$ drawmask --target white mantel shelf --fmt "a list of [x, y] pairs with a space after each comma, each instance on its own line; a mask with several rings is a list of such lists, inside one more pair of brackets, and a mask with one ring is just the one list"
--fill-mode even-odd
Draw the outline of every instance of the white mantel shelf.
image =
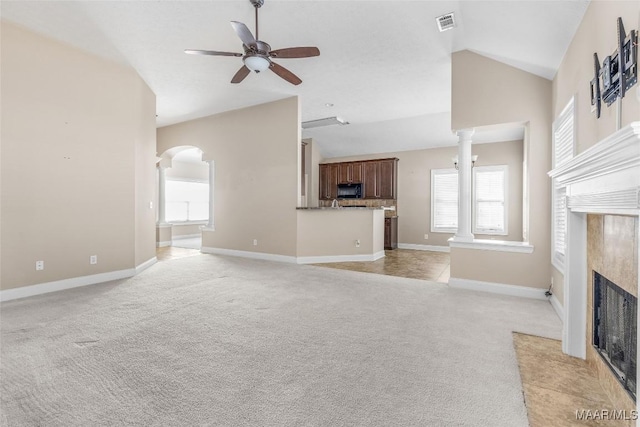
[[561, 186], [566, 187], [567, 203], [564, 286], [563, 352], [575, 357], [586, 358], [586, 350], [587, 274], [587, 213], [640, 216], [640, 121], [629, 124], [547, 174]]
[[574, 212], [638, 215], [640, 211], [640, 121], [632, 123], [604, 139], [557, 168], [549, 172], [549, 176], [555, 179], [557, 183], [568, 188], [567, 195], [567, 207]]

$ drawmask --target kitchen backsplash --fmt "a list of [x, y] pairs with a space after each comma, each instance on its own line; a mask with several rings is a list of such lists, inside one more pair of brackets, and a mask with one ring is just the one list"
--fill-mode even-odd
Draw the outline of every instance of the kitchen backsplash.
[[[338, 199], [339, 206], [355, 206], [378, 207], [390, 207], [392, 206], [396, 208], [396, 210], [385, 210], [385, 217], [391, 217], [398, 216], [397, 207], [397, 200], [387, 199], [377, 199], [373, 200], [369, 199]], [[331, 207], [332, 200], [319, 200], [319, 207]]]

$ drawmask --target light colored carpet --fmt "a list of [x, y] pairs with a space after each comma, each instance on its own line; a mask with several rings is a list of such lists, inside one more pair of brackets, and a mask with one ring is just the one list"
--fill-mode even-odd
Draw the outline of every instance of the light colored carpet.
[[161, 262], [135, 278], [2, 303], [1, 310], [1, 379], [2, 426], [97, 426], [102, 425], [191, 426], [528, 426], [511, 332], [515, 330], [559, 339], [561, 326], [549, 303], [447, 288], [444, 284], [373, 274], [210, 255], [201, 255]]

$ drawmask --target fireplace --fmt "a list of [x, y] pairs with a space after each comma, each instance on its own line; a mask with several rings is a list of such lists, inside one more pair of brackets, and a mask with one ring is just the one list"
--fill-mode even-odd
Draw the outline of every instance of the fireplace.
[[637, 323], [637, 298], [621, 288], [594, 270], [593, 275], [593, 345], [599, 354], [606, 363], [614, 376], [635, 401], [636, 389]]
[[[636, 305], [640, 287], [638, 268], [640, 264], [640, 181], [640, 121], [631, 123], [583, 151], [548, 174], [566, 191], [566, 251], [564, 261], [563, 305], [554, 304], [563, 321], [562, 349], [565, 353], [585, 360], [596, 373], [599, 382], [616, 408], [621, 408], [628, 411], [640, 409], [635, 400], [636, 391], [636, 359], [638, 339], [632, 340], [638, 330], [638, 315]], [[624, 313], [622, 319], [609, 317], [615, 313]], [[608, 283], [623, 289], [622, 294]], [[595, 272], [604, 277], [596, 278]], [[633, 320], [624, 319], [632, 315]]]

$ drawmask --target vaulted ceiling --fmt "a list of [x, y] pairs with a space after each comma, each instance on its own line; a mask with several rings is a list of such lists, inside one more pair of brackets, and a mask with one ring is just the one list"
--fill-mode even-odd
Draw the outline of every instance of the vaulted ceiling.
[[[241, 44], [230, 24], [232, 20], [244, 22], [254, 32], [254, 9], [248, 0], [218, 1], [1, 1], [2, 18], [90, 52], [133, 67], [157, 95], [158, 127], [195, 118], [296, 95], [300, 97], [303, 121], [338, 115], [351, 124], [304, 130], [303, 137], [314, 137], [326, 157], [408, 150], [456, 144], [450, 126], [451, 92], [451, 53], [467, 49], [549, 79], [553, 77], [588, 5], [586, 0], [529, 1], [372, 1], [266, 0], [260, 11], [260, 38], [274, 49], [297, 46], [318, 46], [322, 55], [312, 58], [275, 60], [304, 80], [299, 86], [293, 86], [270, 72], [249, 75], [240, 85], [230, 84], [231, 78], [242, 65], [241, 58], [185, 55], [184, 48], [242, 52]], [[439, 33], [435, 18], [450, 11], [455, 13], [457, 28]], [[491, 137], [502, 140], [513, 137], [512, 132]]]

